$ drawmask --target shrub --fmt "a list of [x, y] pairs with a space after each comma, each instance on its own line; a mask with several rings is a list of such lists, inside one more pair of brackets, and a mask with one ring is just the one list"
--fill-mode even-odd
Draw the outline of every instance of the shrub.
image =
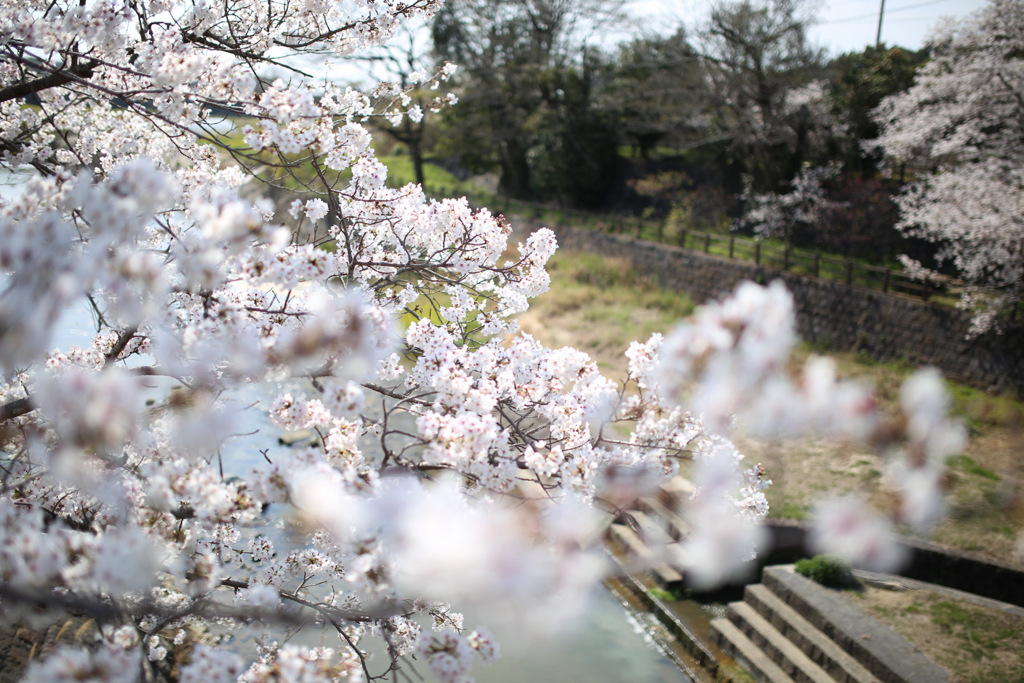
[[859, 586], [859, 582], [854, 575], [851, 568], [839, 559], [829, 555], [820, 555], [813, 558], [805, 558], [796, 562], [795, 567], [796, 572], [825, 586], [835, 588], [847, 588]]

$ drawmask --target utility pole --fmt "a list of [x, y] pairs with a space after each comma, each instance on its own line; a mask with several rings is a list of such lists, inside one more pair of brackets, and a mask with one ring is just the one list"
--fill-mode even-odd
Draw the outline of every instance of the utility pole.
[[878, 25], [876, 37], [876, 47], [880, 47], [881, 43], [881, 37], [883, 18], [884, 14], [885, 0], [881, 0], [881, 5], [879, 15]]

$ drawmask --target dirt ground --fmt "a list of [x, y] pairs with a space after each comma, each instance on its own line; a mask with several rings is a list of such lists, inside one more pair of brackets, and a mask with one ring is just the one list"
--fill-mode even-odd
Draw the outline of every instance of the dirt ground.
[[1024, 683], [1024, 640], [1020, 636], [1024, 631], [1024, 617], [926, 590], [896, 590], [868, 587], [861, 591], [843, 591], [851, 602], [900, 633], [924, 654], [947, 669], [958, 683]]

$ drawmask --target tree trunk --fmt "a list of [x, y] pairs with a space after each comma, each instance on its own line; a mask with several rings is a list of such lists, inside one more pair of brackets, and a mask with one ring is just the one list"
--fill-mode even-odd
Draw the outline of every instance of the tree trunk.
[[413, 138], [407, 143], [410, 157], [413, 165], [415, 176], [415, 181], [426, 191], [424, 172], [424, 162], [422, 149], [421, 138], [417, 136]]
[[499, 185], [503, 192], [512, 198], [528, 199], [532, 196], [529, 167], [526, 156], [526, 148], [517, 140], [506, 140], [501, 147], [501, 166], [502, 172]]

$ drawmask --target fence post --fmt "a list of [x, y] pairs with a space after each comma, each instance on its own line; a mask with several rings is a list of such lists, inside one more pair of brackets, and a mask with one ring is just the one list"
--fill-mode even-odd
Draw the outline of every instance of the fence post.
[[680, 235], [680, 246], [684, 248], [687, 248], [688, 230], [682, 229]]
[[889, 288], [891, 268], [886, 268], [885, 270], [883, 284], [883, 293], [887, 293]]
[[705, 233], [704, 250], [705, 254], [710, 252], [710, 243], [711, 237], [710, 233]]
[[820, 252], [815, 252], [814, 263], [814, 274], [815, 278], [820, 277], [820, 259], [821, 255]]
[[761, 244], [759, 241], [755, 243], [755, 263], [760, 266], [761, 258]]
[[847, 259], [846, 278], [846, 283], [848, 286], [852, 285], [853, 263], [852, 259]]
[[734, 254], [735, 236], [731, 235], [729, 242], [729, 252], [728, 254], [730, 259], [734, 259]]

